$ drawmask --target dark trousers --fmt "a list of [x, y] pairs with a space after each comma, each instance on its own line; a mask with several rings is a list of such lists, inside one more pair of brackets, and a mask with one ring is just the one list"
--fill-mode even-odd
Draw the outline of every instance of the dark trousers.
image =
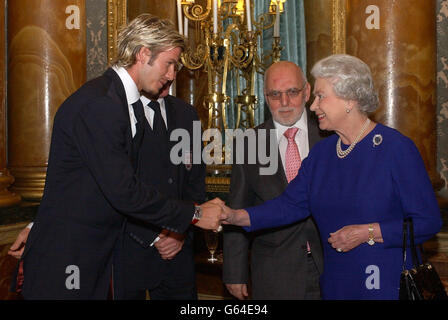
[[197, 294], [193, 250], [189, 245], [185, 243], [183, 249], [171, 260], [162, 260], [156, 248], [152, 247], [144, 248], [139, 244], [131, 239], [127, 239], [125, 245], [122, 289], [118, 298], [128, 300], [142, 300], [146, 299], [146, 291], [148, 291], [151, 300], [197, 300]]
[[304, 300], [319, 300], [321, 299], [321, 295], [319, 281], [320, 276], [317, 267], [311, 254], [307, 256], [307, 277], [305, 295]]

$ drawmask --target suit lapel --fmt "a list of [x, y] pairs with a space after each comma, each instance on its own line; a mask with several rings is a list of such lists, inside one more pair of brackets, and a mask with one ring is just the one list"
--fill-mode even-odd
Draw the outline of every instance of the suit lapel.
[[128, 123], [127, 138], [129, 148], [132, 144], [132, 138], [131, 121], [129, 115], [129, 109], [126, 95], [123, 83], [118, 75], [112, 68], [108, 68], [103, 75], [108, 78], [113, 82], [108, 91], [108, 96], [112, 98], [112, 100], [121, 105], [123, 109], [124, 116], [129, 119]]
[[[176, 107], [174, 104], [172, 99], [170, 99], [170, 96], [168, 96], [164, 98], [166, 117], [168, 136], [168, 152], [170, 152], [173, 147], [177, 142], [175, 141], [170, 141], [169, 137], [170, 137], [172, 131], [177, 128], [176, 113]], [[180, 173], [181, 166], [172, 165], [171, 167], [172, 173], [174, 176], [178, 177]]]
[[103, 75], [111, 79], [113, 84], [109, 89], [108, 95], [114, 99], [115, 100], [121, 102], [127, 111], [128, 110], [127, 99], [123, 83], [118, 75], [112, 68], [108, 68]]
[[168, 138], [169, 142], [168, 143], [170, 150], [177, 142], [173, 141], [169, 141], [171, 140], [169, 138], [173, 130], [177, 129], [176, 112], [176, 107], [174, 104], [172, 99], [170, 99], [170, 96], [164, 97], [166, 116], [167, 124]]
[[167, 119], [167, 126], [168, 134], [170, 135], [174, 128], [176, 128], [176, 109], [172, 102], [172, 101], [168, 96], [164, 98], [166, 115]]
[[[288, 185], [287, 181], [281, 158], [280, 152], [277, 152], [277, 161], [278, 165], [277, 170], [275, 174], [269, 176], [269, 175], [265, 176], [266, 182], [274, 185], [278, 185], [279, 189], [283, 190]], [[267, 130], [266, 139], [266, 150], [270, 150], [270, 136], [269, 132], [271, 129], [275, 129], [275, 127], [272, 118], [265, 122], [265, 124], [262, 128], [261, 126], [260, 129], [265, 129]]]

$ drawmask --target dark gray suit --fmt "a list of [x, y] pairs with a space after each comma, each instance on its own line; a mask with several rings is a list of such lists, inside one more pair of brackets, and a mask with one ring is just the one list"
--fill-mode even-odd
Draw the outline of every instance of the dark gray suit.
[[[225, 284], [249, 284], [249, 251], [251, 252], [250, 259], [250, 268], [253, 299], [300, 299], [319, 298], [318, 276], [322, 271], [322, 252], [319, 234], [313, 221], [309, 218], [288, 226], [279, 228], [265, 230], [250, 234], [237, 227], [229, 226], [225, 228], [223, 247], [224, 251], [223, 280]], [[232, 208], [238, 209], [258, 205], [281, 194], [288, 184], [279, 153], [278, 158], [278, 171], [273, 175], [260, 175], [258, 159], [256, 164], [234, 164], [232, 168], [232, 177], [228, 205]], [[310, 117], [311, 113], [308, 109], [308, 133], [310, 149], [320, 138], [318, 129], [314, 119]], [[275, 129], [272, 118], [254, 129]], [[306, 241], [310, 243], [311, 255], [307, 251]], [[247, 154], [247, 144], [245, 144], [245, 154]], [[269, 135], [267, 135], [267, 144], [269, 144]]]

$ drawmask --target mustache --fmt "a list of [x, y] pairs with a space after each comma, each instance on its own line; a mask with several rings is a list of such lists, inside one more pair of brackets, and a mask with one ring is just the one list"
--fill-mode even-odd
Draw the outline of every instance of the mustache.
[[286, 112], [295, 110], [297, 108], [291, 107], [287, 106], [289, 107], [282, 107], [277, 110], [280, 112]]

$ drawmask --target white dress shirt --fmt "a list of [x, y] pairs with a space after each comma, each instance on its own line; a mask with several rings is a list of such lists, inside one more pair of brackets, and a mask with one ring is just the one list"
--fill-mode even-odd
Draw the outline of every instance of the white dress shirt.
[[[144, 112], [149, 124], [150, 124], [151, 128], [153, 127], [153, 121], [155, 112], [152, 108], [148, 106], [151, 100], [145, 96], [142, 95], [140, 99], [142, 102], [144, 106]], [[160, 107], [161, 114], [167, 128], [168, 128], [167, 122], [166, 115], [165, 101], [164, 98], [160, 98], [156, 101], [159, 103]]]
[[[132, 135], [134, 138], [136, 131], [136, 122], [137, 122], [132, 105], [135, 102], [139, 99], [143, 102], [145, 117], [152, 128], [154, 116], [154, 110], [148, 106], [150, 99], [140, 94], [136, 85], [134, 81], [129, 74], [123, 67], [113, 66], [112, 69], [117, 73], [121, 80], [123, 84], [127, 98], [129, 115], [131, 124]], [[163, 97], [157, 100], [160, 104], [161, 114], [167, 128], [166, 111]]]
[[285, 168], [285, 155], [287, 147], [288, 141], [284, 134], [287, 129], [291, 127], [296, 127], [300, 129], [297, 133], [295, 137], [295, 141], [298, 147], [300, 155], [302, 161], [308, 156], [309, 150], [308, 130], [307, 123], [307, 116], [306, 109], [304, 109], [301, 118], [293, 125], [289, 127], [284, 126], [274, 120], [274, 125], [276, 129], [279, 148], [279, 152], [281, 157], [283, 168]]

